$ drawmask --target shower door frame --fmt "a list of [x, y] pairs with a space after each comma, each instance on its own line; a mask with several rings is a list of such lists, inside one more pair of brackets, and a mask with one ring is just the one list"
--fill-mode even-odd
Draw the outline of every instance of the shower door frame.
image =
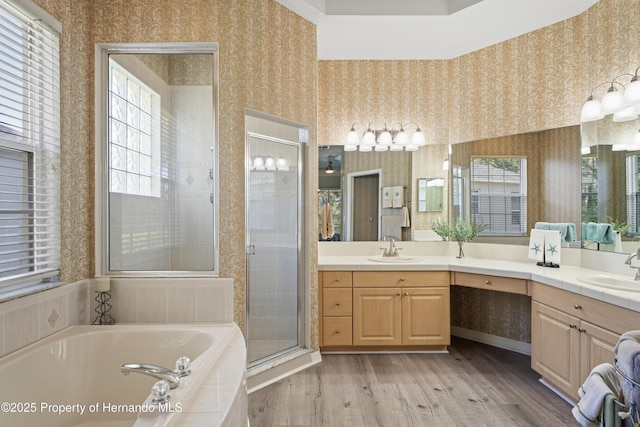
[[251, 160], [250, 139], [255, 138], [271, 142], [297, 147], [297, 184], [298, 188], [297, 207], [297, 306], [296, 314], [297, 320], [297, 345], [281, 350], [252, 362], [247, 361], [249, 369], [263, 365], [281, 357], [305, 348], [307, 344], [305, 331], [306, 319], [305, 305], [306, 295], [306, 274], [308, 267], [306, 260], [305, 240], [306, 218], [304, 201], [306, 193], [305, 188], [304, 160], [307, 154], [307, 144], [302, 141], [297, 142], [271, 136], [256, 132], [245, 131], [245, 233], [246, 264], [245, 322], [247, 347], [249, 347], [251, 338], [251, 329], [249, 319], [251, 311], [250, 303], [251, 287], [251, 254], [252, 248], [249, 222], [250, 200], [250, 177], [252, 161]]

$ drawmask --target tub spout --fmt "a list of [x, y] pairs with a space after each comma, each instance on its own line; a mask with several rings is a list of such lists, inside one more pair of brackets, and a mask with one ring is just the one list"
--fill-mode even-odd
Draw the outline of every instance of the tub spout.
[[144, 374], [155, 378], [159, 380], [164, 380], [168, 382], [171, 390], [177, 388], [180, 384], [180, 378], [176, 373], [166, 368], [159, 366], [150, 364], [128, 363], [121, 366], [121, 372], [126, 375], [132, 372]]

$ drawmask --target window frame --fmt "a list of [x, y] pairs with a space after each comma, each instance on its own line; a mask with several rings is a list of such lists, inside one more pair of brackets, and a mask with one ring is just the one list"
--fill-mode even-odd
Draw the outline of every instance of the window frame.
[[[21, 193], [28, 201], [27, 216], [30, 222], [26, 236], [34, 236], [21, 242], [23, 246], [26, 242], [30, 247], [21, 251], [33, 259], [32, 265], [27, 265], [28, 271], [10, 275], [0, 279], [0, 301], [59, 286], [61, 242], [60, 223], [60, 139], [61, 110], [60, 97], [60, 42], [61, 24], [48, 13], [30, 0], [5, 0], [2, 5], [8, 16], [13, 16], [19, 27], [29, 35], [29, 47], [23, 45], [21, 50], [15, 50], [15, 58], [23, 64], [30, 63], [29, 67], [21, 70], [39, 69], [34, 79], [24, 80], [18, 97], [31, 111], [25, 115], [14, 117], [23, 132], [19, 137], [13, 138], [8, 136], [16, 133], [4, 132], [0, 134], [0, 146], [2, 150], [13, 151], [26, 157], [25, 167], [21, 169], [26, 180], [24, 186], [30, 190]], [[39, 90], [36, 97], [28, 95], [34, 84]], [[46, 237], [39, 238], [36, 232], [43, 229]], [[7, 26], [15, 25], [8, 18]], [[13, 37], [9, 35], [6, 40], [10, 43]], [[39, 45], [37, 49], [32, 49], [31, 44]], [[28, 121], [33, 117], [37, 117], [38, 121]], [[36, 57], [33, 52], [44, 54]], [[9, 122], [13, 116], [7, 115]], [[9, 124], [6, 129], [14, 129]], [[7, 85], [16, 85], [11, 83], [7, 80]], [[55, 187], [48, 187], [52, 182]]]
[[[210, 276], [217, 277], [219, 273], [219, 158], [219, 103], [218, 99], [219, 93], [219, 44], [215, 42], [171, 43], [98, 43], [95, 48], [95, 119], [96, 125], [95, 178], [95, 239], [96, 275], [107, 275], [127, 277], [132, 276], [142, 277], [160, 274], [170, 276]], [[214, 132], [212, 149], [214, 161], [212, 200], [214, 213], [213, 235], [214, 247], [214, 269], [210, 271], [155, 271], [109, 270], [108, 254], [109, 230], [108, 202], [109, 168], [106, 161], [108, 154], [108, 129], [109, 123], [106, 119], [108, 112], [108, 83], [109, 57], [114, 54], [213, 54], [213, 126]]]

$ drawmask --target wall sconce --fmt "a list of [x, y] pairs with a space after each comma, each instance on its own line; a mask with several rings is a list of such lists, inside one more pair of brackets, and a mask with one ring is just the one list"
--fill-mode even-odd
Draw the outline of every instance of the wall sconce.
[[[581, 122], [588, 122], [602, 119], [606, 115], [613, 114], [613, 122], [619, 122], [628, 121], [637, 119], [640, 113], [640, 80], [638, 74], [640, 67], [638, 67], [634, 74], [625, 73], [617, 76], [610, 82], [603, 83], [598, 85], [593, 88], [590, 95], [587, 100], [583, 105], [581, 112]], [[601, 101], [594, 99], [593, 94], [595, 90], [605, 85], [609, 85], [609, 88]], [[631, 76], [632, 78], [626, 87], [615, 80], [623, 76]], [[616, 84], [622, 87], [624, 91], [622, 92], [617, 89]]]
[[[353, 124], [347, 136], [344, 151], [354, 151], [358, 150], [362, 152], [379, 151], [416, 151], [421, 146], [426, 145], [425, 138], [418, 124], [413, 122], [404, 124], [397, 123], [389, 129], [385, 123], [384, 129], [372, 129], [370, 123], [360, 140], [360, 134], [354, 129], [358, 123]], [[410, 139], [404, 127], [408, 125], [415, 125], [416, 129]], [[392, 128], [396, 125], [400, 127], [396, 130]]]

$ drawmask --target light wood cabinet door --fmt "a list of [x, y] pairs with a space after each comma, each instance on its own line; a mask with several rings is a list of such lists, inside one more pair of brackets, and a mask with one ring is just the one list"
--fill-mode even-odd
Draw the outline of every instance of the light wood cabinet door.
[[402, 304], [401, 288], [353, 288], [353, 345], [400, 345], [402, 341], [401, 330], [402, 332], [401, 317]]
[[584, 382], [593, 368], [602, 363], [613, 363], [614, 354], [613, 350], [619, 339], [620, 335], [601, 328], [586, 321], [581, 321], [579, 332], [581, 332], [581, 350], [580, 357], [581, 361], [580, 374], [581, 381]]
[[325, 346], [352, 346], [352, 317], [323, 317], [323, 334], [322, 339]]
[[351, 316], [352, 312], [352, 288], [329, 288], [327, 289], [323, 289], [322, 306], [322, 310], [323, 316]]
[[580, 320], [563, 312], [538, 303], [534, 301], [532, 305], [532, 368], [569, 396], [575, 397], [580, 384], [580, 343], [581, 335], [578, 331]]
[[450, 303], [449, 288], [402, 288], [402, 345], [450, 345]]

